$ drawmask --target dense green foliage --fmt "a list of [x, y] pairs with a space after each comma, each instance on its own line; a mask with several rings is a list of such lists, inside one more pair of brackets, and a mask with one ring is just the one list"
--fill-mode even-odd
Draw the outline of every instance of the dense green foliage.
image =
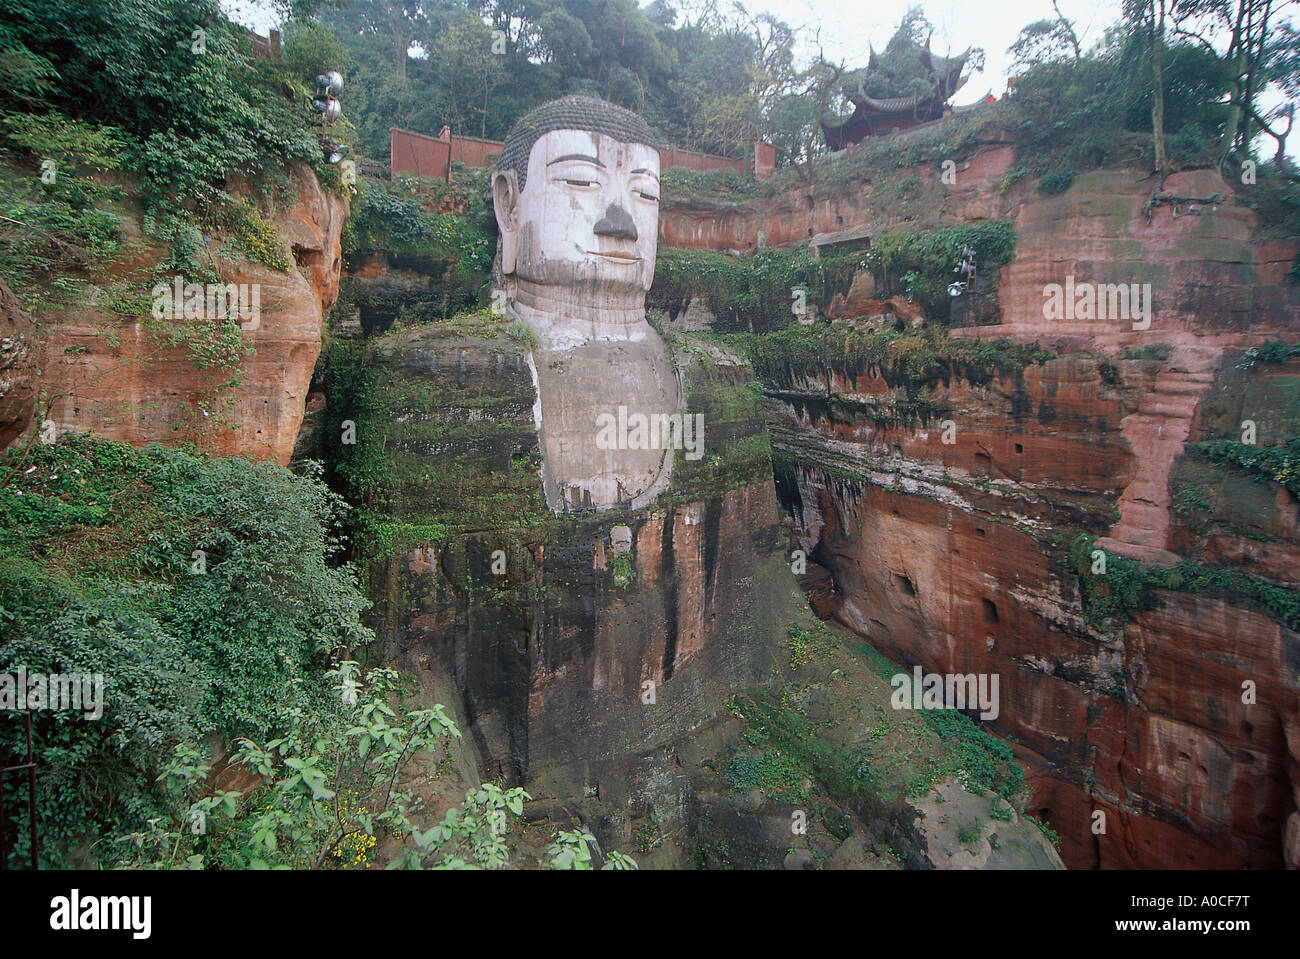
[[0, 259], [0, 278], [14, 291], [27, 308], [66, 303], [86, 289], [86, 281], [79, 271], [84, 267], [112, 259], [121, 248], [121, 226], [117, 217], [100, 206], [120, 199], [121, 190], [66, 172], [52, 184], [43, 185], [38, 178], [0, 163]]
[[227, 181], [233, 174], [267, 188], [282, 182], [286, 159], [317, 160], [321, 151], [309, 129], [305, 87], [295, 86], [282, 66], [253, 57], [248, 39], [222, 13], [214, 0], [72, 0], [6, 0], [0, 7], [7, 54], [41, 66], [42, 76], [28, 90], [29, 109], [86, 122], [120, 145], [119, 162], [139, 178], [148, 221], [166, 232], [175, 228], [182, 210], [203, 208], [227, 198]]
[[853, 377], [865, 372], [881, 376], [891, 385], [916, 395], [936, 384], [961, 377], [974, 384], [985, 384], [1000, 376], [1019, 376], [1028, 364], [1048, 360], [1053, 355], [1034, 344], [1017, 344], [1005, 339], [951, 338], [943, 327], [927, 325], [915, 330], [872, 333], [851, 328], [823, 324], [812, 327], [793, 327], [767, 334], [736, 334], [724, 338], [747, 355], [760, 381], [768, 388], [783, 388], [800, 385], [805, 379], [824, 380], [832, 372]]
[[[448, 744], [462, 736], [441, 705], [415, 710], [396, 670], [379, 668], [362, 675], [358, 663], [348, 660], [326, 674], [334, 689], [327, 705], [312, 712], [296, 710], [288, 733], [263, 744], [240, 738], [229, 768], [257, 778], [260, 788], [245, 792], [212, 787], [213, 768], [199, 749], [181, 744], [161, 777], [175, 803], [171, 820], [150, 820], [145, 830], [116, 838], [117, 866], [136, 868], [369, 868], [386, 855], [389, 869], [501, 869], [510, 860], [510, 845], [529, 795], [520, 787], [504, 789], [492, 782], [468, 790], [462, 807], [453, 807], [426, 829], [420, 827], [431, 817], [424, 798], [411, 784], [412, 761], [418, 753], [438, 757], [435, 777], [450, 760]], [[561, 830], [548, 852], [546, 863], [556, 869], [593, 868], [589, 833]], [[613, 851], [606, 856], [602, 869], [636, 869], [635, 860]]]
[[350, 256], [376, 252], [413, 255], [443, 262], [444, 316], [484, 305], [496, 249], [496, 227], [491, 210], [485, 205], [486, 171], [457, 169], [454, 183], [399, 176], [391, 186], [367, 177], [357, 198], [343, 238], [344, 253]]
[[671, 167], [661, 172], [661, 181], [664, 190], [671, 194], [732, 194], [753, 192], [755, 181], [731, 167], [726, 167], [707, 170], [695, 170], [685, 167]]
[[[1090, 169], [1106, 163], [1140, 156], [1150, 161], [1152, 82], [1145, 35], [1113, 29], [1104, 44], [1094, 53], [1077, 60], [1058, 59], [1030, 64], [1017, 81], [1018, 132], [1024, 139], [1023, 156], [1038, 174]], [[1204, 164], [1226, 112], [1219, 102], [1226, 88], [1216, 56], [1189, 40], [1170, 45], [1164, 56], [1165, 127], [1172, 155], [1179, 163]]]
[[212, 767], [199, 749], [181, 743], [160, 777], [176, 801], [169, 819], [149, 821], [146, 829], [118, 838], [119, 865], [173, 868], [177, 866], [235, 868], [362, 866], [369, 864], [379, 833], [411, 833], [410, 816], [422, 807], [418, 795], [393, 781], [416, 751], [441, 749], [441, 741], [461, 735], [440, 706], [418, 711], [399, 703], [400, 717], [389, 702], [402, 694], [395, 670], [376, 669], [362, 679], [355, 661], [344, 661], [327, 675], [335, 689], [325, 702], [310, 711], [296, 708], [284, 734], [261, 745], [249, 738], [239, 738], [231, 766], [262, 781], [263, 788], [248, 793], [210, 788]]
[[1073, 184], [1074, 176], [1074, 171], [1068, 168], [1049, 173], [1041, 178], [1038, 188], [1040, 192], [1049, 195], [1053, 195], [1065, 192]]
[[718, 319], [714, 329], [764, 331], [794, 322], [795, 291], [802, 291], [807, 305], [828, 303], [834, 292], [847, 291], [861, 254], [824, 255], [814, 261], [804, 246], [787, 247], [767, 247], [739, 257], [713, 251], [661, 247], [658, 253], [653, 287], [647, 299], [648, 306], [680, 311], [693, 297], [702, 297]]
[[[774, 18], [713, 5], [688, 17], [663, 0], [642, 7], [633, 0], [543, 0], [525, 5], [497, 0], [482, 3], [400, 4], [376, 0], [354, 0], [341, 8], [322, 11], [321, 22], [342, 41], [344, 52], [335, 68], [348, 71], [347, 109], [356, 122], [362, 152], [375, 158], [388, 156], [390, 125], [435, 136], [445, 123], [459, 134], [502, 140], [517, 118], [536, 104], [572, 93], [595, 95], [642, 112], [669, 143], [719, 152], [743, 150], [773, 118], [804, 82], [794, 66], [790, 28]], [[806, 124], [812, 116], [787, 109], [785, 113]], [[410, 55], [414, 43], [430, 53], [427, 58]]]
[[953, 268], [961, 259], [963, 249], [968, 246], [975, 251], [981, 276], [996, 277], [1000, 268], [1013, 258], [1016, 238], [1013, 224], [1006, 221], [985, 221], [964, 226], [925, 232], [889, 232], [874, 238], [862, 261], [875, 275], [878, 289], [886, 296], [901, 293], [919, 302], [929, 317], [944, 317], [951, 306], [947, 288], [954, 278]]
[[[312, 475], [297, 476], [273, 464], [209, 458], [156, 446], [137, 451], [121, 444], [68, 437], [53, 446], [32, 446], [5, 474], [0, 491], [0, 609], [5, 624], [0, 671], [102, 673], [106, 708], [100, 721], [84, 721], [79, 713], [47, 712], [35, 714], [42, 855], [53, 866], [88, 841], [143, 828], [145, 821], [171, 811], [155, 783], [162, 758], [177, 744], [212, 734], [270, 737], [321, 707], [323, 666], [332, 652], [365, 644], [372, 636], [359, 618], [366, 605], [350, 570], [330, 565], [341, 502]], [[5, 753], [16, 756], [20, 725], [7, 721], [0, 730]], [[19, 839], [12, 852], [19, 862], [25, 854], [23, 821], [6, 818]], [[94, 855], [112, 855], [102, 844]]]
[[1195, 448], [1212, 463], [1233, 468], [1261, 480], [1270, 480], [1285, 486], [1294, 493], [1300, 496], [1300, 439], [1294, 439], [1283, 445], [1272, 447], [1265, 447], [1228, 440], [1207, 441], [1195, 444]]
[[[1087, 621], [1094, 628], [1105, 631], [1120, 630], [1135, 612], [1152, 608], [1156, 601], [1154, 591], [1160, 589], [1192, 593], [1215, 592], [1224, 594], [1235, 602], [1246, 600], [1291, 629], [1300, 629], [1300, 593], [1229, 568], [1205, 566], [1190, 560], [1183, 560], [1168, 568], [1153, 567], [1097, 548], [1092, 537], [1081, 535], [1070, 545], [1068, 566], [1079, 576]], [[1104, 572], [1094, 573], [1095, 552], [1104, 552]]]
[[1250, 369], [1259, 363], [1283, 364], [1296, 357], [1300, 357], [1300, 343], [1294, 343], [1288, 344], [1281, 341], [1270, 341], [1258, 347], [1253, 347], [1243, 351], [1242, 358], [1237, 367], [1243, 369]]
[[856, 270], [870, 269], [882, 298], [901, 293], [918, 301], [929, 317], [945, 317], [952, 306], [946, 290], [965, 245], [975, 249], [982, 275], [992, 276], [1013, 257], [1015, 242], [1014, 226], [1007, 221], [988, 221], [960, 227], [928, 231], [887, 231], [873, 238], [869, 250], [827, 250], [814, 260], [804, 245], [762, 248], [741, 257], [708, 250], [665, 248], [659, 249], [654, 284], [647, 301], [649, 305], [678, 312], [694, 297], [702, 297], [717, 318], [714, 329], [725, 332], [769, 332], [797, 323], [796, 306], [826, 310], [835, 293], [847, 293]]
[[[315, 475], [297, 476], [275, 465], [70, 437], [53, 446], [32, 446], [0, 479], [0, 615], [5, 623], [0, 672], [102, 674], [103, 718], [86, 719], [82, 710], [33, 712], [42, 867], [76, 863], [135, 868], [366, 868], [382, 861], [399, 868], [502, 868], [527, 793], [490, 784], [469, 790], [463, 805], [434, 820], [410, 780], [414, 756], [434, 757], [439, 775], [460, 732], [441, 707], [415, 708], [397, 672], [378, 668], [364, 675], [348, 655], [372, 639], [359, 617], [366, 606], [350, 568], [331, 565], [342, 504]], [[554, 869], [635, 869], [635, 861], [614, 851], [598, 860], [584, 831], [561, 831], [542, 862]], [[25, 787], [8, 776], [4, 783], [11, 866], [28, 857]], [[0, 757], [22, 756], [22, 724], [0, 723]], [[231, 756], [217, 767], [210, 750], [215, 741], [232, 745]], [[220, 788], [234, 773], [243, 779], [238, 789]]]

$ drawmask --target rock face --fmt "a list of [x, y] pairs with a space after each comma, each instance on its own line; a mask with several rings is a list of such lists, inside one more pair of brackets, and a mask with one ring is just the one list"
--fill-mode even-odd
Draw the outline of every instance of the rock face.
[[[903, 474], [894, 489], [869, 485], [859, 489], [811, 469], [799, 473], [799, 494], [823, 523], [815, 550], [834, 574], [843, 601], [835, 616], [898, 661], [922, 663], [929, 672], [997, 674], [1001, 680], [1001, 711], [992, 728], [1016, 742], [1019, 756], [1033, 772], [1033, 812], [1060, 832], [1063, 857], [1070, 866], [1280, 866], [1280, 827], [1292, 808], [1282, 723], [1296, 696], [1294, 668], [1300, 637], [1258, 613], [1237, 608], [1221, 598], [1159, 592], [1157, 609], [1138, 615], [1117, 639], [1094, 635], [1080, 620], [1077, 578], [1064, 571], [1050, 544], [1009, 524], [1004, 502], [932, 501]], [[1251, 707], [1241, 704], [1242, 682], [1257, 682], [1260, 699]], [[1107, 834], [1091, 835], [1093, 810], [1107, 812]]]
[[[1242, 350], [1292, 335], [1298, 296], [1283, 278], [1294, 249], [1253, 237], [1253, 216], [1228, 203], [1229, 187], [1201, 172], [1170, 179], [1167, 193], [1220, 199], [1157, 205], [1146, 218], [1147, 190], [1128, 172], [1092, 172], [1056, 198], [1000, 184], [1015, 155], [1000, 145], [971, 157], [953, 204], [959, 218], [1014, 218], [1019, 240], [983, 324], [953, 334], [990, 340], [990, 359], [969, 358], [918, 380], [902, 361], [863, 365], [832, 355], [761, 371], [778, 498], [810, 559], [813, 607], [900, 663], [938, 673], [992, 673], [1000, 677], [1001, 707], [989, 728], [1010, 741], [1029, 774], [1029, 813], [1060, 833], [1060, 856], [1069, 867], [1271, 867], [1296, 864], [1300, 637], [1228, 580], [1145, 588], [1124, 616], [1101, 622], [1089, 602], [1122, 581], [1091, 578], [1069, 554], [1081, 534], [1120, 556], [1163, 566], [1181, 558], [1251, 576], [1255, 584], [1295, 587], [1300, 507], [1291, 491], [1198, 459], [1188, 443], [1233, 436], [1243, 418], [1259, 420], [1261, 446], [1298, 435], [1300, 362], [1256, 363]], [[1050, 843], [985, 797], [932, 796], [913, 805], [846, 806], [847, 832], [812, 831], [794, 853], [775, 845], [795, 807], [726, 789], [716, 774], [743, 734], [718, 708], [734, 692], [790, 680], [781, 630], [793, 611], [757, 413], [740, 402], [752, 372], [706, 341], [671, 336], [690, 411], [706, 412], [706, 458], [673, 471], [670, 486], [651, 508], [554, 515], [542, 496], [529, 350], [497, 318], [389, 334], [362, 348], [374, 386], [359, 390], [356, 409], [330, 394], [322, 436], [334, 436], [339, 417], [356, 418], [363, 475], [385, 477], [365, 501], [381, 551], [369, 566], [387, 655], [445, 680], [487, 775], [503, 774], [592, 826], [606, 846], [671, 827], [692, 838], [696, 865], [993, 867], [1056, 864]], [[740, 225], [717, 225], [711, 210], [666, 203], [664, 238], [722, 248], [864, 227], [878, 206], [848, 189], [801, 212], [791, 197], [747, 202]], [[1151, 283], [1152, 320], [1047, 317], [1045, 289], [1072, 277], [1075, 283]], [[824, 310], [836, 322], [864, 329], [928, 322], [913, 303], [883, 296], [865, 274]], [[1002, 338], [1051, 350], [1038, 358], [997, 345]], [[850, 728], [842, 744], [858, 747], [871, 730]], [[941, 823], [949, 803], [970, 813]]]
[[8, 287], [0, 281], [0, 451], [8, 446], [32, 425], [35, 410], [37, 365], [34, 349], [33, 326]]
[[[1293, 334], [1300, 298], [1284, 276], [1293, 256], [1282, 244], [1252, 241], [1254, 213], [1231, 203], [1233, 189], [1212, 171], [1192, 171], [1167, 178], [1164, 192], [1193, 199], [1157, 205], [1147, 219], [1144, 209], [1150, 195], [1122, 171], [1104, 171], [1080, 176], [1069, 193], [1021, 205], [1017, 217], [1017, 256], [1004, 270], [998, 290], [1003, 311], [1001, 324], [958, 332], [967, 335], [1063, 343], [1105, 353], [1161, 347], [1169, 354], [1150, 389], [1120, 427], [1137, 457], [1135, 476], [1119, 497], [1120, 519], [1105, 546], [1148, 560], [1161, 561], [1170, 544], [1168, 477], [1187, 440], [1198, 404], [1215, 380], [1224, 349], [1254, 346]], [[1147, 324], [1113, 316], [1047, 318], [1044, 289], [1050, 284], [1065, 284], [1070, 277], [1075, 284], [1148, 284], [1152, 309]]]
[[[733, 692], [773, 682], [787, 623], [804, 604], [786, 563], [759, 400], [746, 386], [748, 369], [731, 358], [679, 351], [687, 406], [705, 415], [704, 460], [678, 463], [671, 485], [652, 508], [554, 514], [543, 500], [528, 347], [508, 337], [505, 320], [486, 312], [479, 326], [434, 324], [373, 339], [360, 348], [365, 384], [329, 399], [321, 437], [335, 437], [338, 418], [356, 419], [358, 443], [344, 462], [375, 463], [382, 482], [366, 503], [384, 537], [369, 565], [377, 628], [385, 643], [385, 657], [449, 682], [435, 694], [456, 704], [486, 776], [504, 775], [554, 804], [572, 804], [603, 842], [628, 847], [630, 804], [641, 803], [666, 750], [712, 719]], [[664, 817], [687, 799], [660, 797]]]
[[[830, 379], [812, 374], [765, 380], [782, 501], [809, 553], [830, 571], [835, 588], [819, 587], [818, 606], [895, 659], [939, 673], [995, 673], [1001, 677], [1002, 708], [992, 728], [1009, 738], [1032, 772], [1033, 812], [1060, 832], [1062, 857], [1070, 867], [1273, 867], [1296, 864], [1295, 718], [1300, 684], [1300, 637], [1236, 589], [1152, 590], [1128, 620], [1109, 632], [1087, 619], [1079, 573], [1066, 562], [1067, 546], [1080, 533], [1100, 537], [1099, 547], [1161, 566], [1186, 557], [1252, 574], [1265, 584], [1296, 587], [1296, 497], [1285, 488], [1208, 466], [1188, 454], [1189, 441], [1239, 437], [1242, 419], [1269, 424], [1265, 446], [1297, 436], [1300, 363], [1252, 364], [1242, 349], [1294, 336], [1300, 296], [1283, 278], [1295, 249], [1253, 237], [1253, 213], [1228, 203], [1232, 189], [1210, 172], [1183, 173], [1166, 181], [1166, 192], [1218, 202], [1180, 201], [1143, 213], [1149, 192], [1124, 171], [1088, 173], [1059, 198], [1010, 191], [1018, 245], [999, 282], [1001, 324], [956, 330], [953, 335], [1032, 342], [1055, 351], [1057, 358], [979, 377], [954, 369], [937, 382], [918, 384], [889, 371], [852, 369], [827, 356]], [[1048, 319], [1044, 311], [1046, 287], [1072, 276], [1077, 283], [1151, 283], [1154, 306], [1150, 328], [1136, 329], [1131, 319]], [[862, 291], [834, 305], [842, 323], [870, 317], [882, 308]], [[1207, 498], [1199, 516], [1188, 506], [1193, 492]], [[941, 422], [956, 426], [945, 443]]]
[[[169, 346], [148, 317], [127, 318], [102, 307], [54, 316], [47, 331], [42, 385], [51, 399], [50, 420], [62, 431], [94, 431], [98, 436], [138, 444], [161, 440], [192, 443], [213, 453], [271, 459], [288, 464], [301, 423], [308, 389], [322, 342], [323, 316], [337, 298], [341, 266], [340, 233], [349, 209], [346, 200], [325, 193], [308, 167], [296, 163], [290, 173], [297, 200], [271, 223], [292, 252], [289, 269], [282, 272], [252, 261], [224, 264], [222, 282], [260, 286], [260, 326], [242, 331], [243, 344], [255, 351], [227, 368], [209, 366], [183, 346]], [[164, 250], [150, 250], [132, 267], [144, 274], [164, 257]]]
[[[837, 187], [794, 188], [770, 198], [740, 200], [666, 197], [661, 218], [661, 241], [672, 247], [749, 252], [762, 245], [778, 246], [819, 240], [859, 227], [883, 227], [879, 218], [881, 199], [871, 181], [853, 181]], [[940, 186], [941, 173], [935, 164], [922, 164], [903, 172], [929, 188], [940, 191], [948, 208], [958, 218], [972, 221], [1000, 217], [1011, 202], [998, 190], [1015, 157], [1014, 146], [1004, 145], [983, 150], [957, 166], [957, 184], [950, 190]]]
[[[763, 413], [748, 365], [706, 341], [674, 340], [687, 408], [703, 413], [705, 457], [677, 463], [669, 487], [650, 508], [552, 513], [543, 499], [528, 346], [511, 337], [505, 317], [484, 314], [392, 332], [344, 350], [353, 365], [329, 368], [315, 456], [362, 481], [361, 513], [381, 660], [406, 666], [432, 701], [447, 703], [459, 720], [479, 775], [523, 784], [535, 798], [529, 814], [565, 828], [578, 821], [594, 832], [603, 847], [631, 852], [644, 868], [893, 868], [1060, 867], [1060, 858], [1039, 829], [992, 797], [942, 784], [961, 820], [933, 815], [901, 795], [918, 775], [924, 794], [941, 743], [916, 715], [887, 717], [906, 749], [872, 734], [884, 724], [890, 687], [842, 643], [818, 649], [795, 669], [790, 637], [797, 622], [814, 623], [789, 565], [790, 543], [779, 519]], [[738, 747], [763, 741], [764, 731], [744, 724], [764, 716], [802, 745], [824, 739], [821, 749], [808, 749], [799, 772], [741, 791], [726, 771]], [[866, 757], [890, 772], [889, 790], [856, 788]], [[344, 418], [356, 421], [356, 445], [330, 447]], [[791, 816], [814, 803], [807, 836], [791, 837]], [[919, 767], [904, 774], [890, 760], [901, 750]]]
[[432, 321], [447, 316], [453, 303], [446, 278], [449, 262], [426, 256], [371, 251], [363, 254], [349, 253], [345, 280], [341, 279], [339, 297], [334, 312], [333, 326], [345, 335], [384, 333], [394, 325]]

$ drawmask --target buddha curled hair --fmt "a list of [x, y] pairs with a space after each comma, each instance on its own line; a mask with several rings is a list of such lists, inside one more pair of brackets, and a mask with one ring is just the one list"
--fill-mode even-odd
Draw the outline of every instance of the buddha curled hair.
[[631, 111], [594, 97], [571, 95], [541, 105], [517, 121], [505, 141], [496, 171], [515, 170], [519, 191], [524, 189], [529, 158], [533, 145], [546, 133], [556, 130], [582, 130], [605, 135], [622, 142], [639, 143], [658, 148], [658, 139], [643, 117]]

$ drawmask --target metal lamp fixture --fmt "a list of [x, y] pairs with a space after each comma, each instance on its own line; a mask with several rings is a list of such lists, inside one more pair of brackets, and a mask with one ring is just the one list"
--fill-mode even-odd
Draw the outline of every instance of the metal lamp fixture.
[[[317, 94], [311, 100], [313, 108], [320, 114], [322, 123], [326, 129], [341, 117], [341, 104], [339, 99], [343, 86], [343, 78], [338, 71], [331, 70], [316, 76]], [[335, 164], [341, 161], [348, 148], [322, 133], [321, 145], [329, 164]]]
[[969, 245], [964, 245], [959, 264], [954, 269], [954, 273], [962, 274], [967, 278], [953, 283], [948, 286], [948, 292], [951, 297], [959, 297], [973, 285], [977, 271], [975, 250]]
[[340, 73], [336, 71], [329, 71], [324, 74], [316, 76], [316, 83], [317, 87], [322, 88], [327, 95], [331, 97], [337, 97], [341, 95], [343, 84], [343, 80]]

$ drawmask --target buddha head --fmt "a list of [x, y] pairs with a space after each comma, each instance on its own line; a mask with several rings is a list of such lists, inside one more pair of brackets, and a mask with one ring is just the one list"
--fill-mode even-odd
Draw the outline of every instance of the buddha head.
[[505, 142], [492, 181], [494, 208], [502, 239], [501, 268], [504, 276], [537, 291], [562, 291], [565, 301], [617, 309], [642, 309], [653, 278], [658, 230], [659, 155], [654, 134], [640, 115], [593, 97], [569, 96], [541, 105], [518, 121]]

